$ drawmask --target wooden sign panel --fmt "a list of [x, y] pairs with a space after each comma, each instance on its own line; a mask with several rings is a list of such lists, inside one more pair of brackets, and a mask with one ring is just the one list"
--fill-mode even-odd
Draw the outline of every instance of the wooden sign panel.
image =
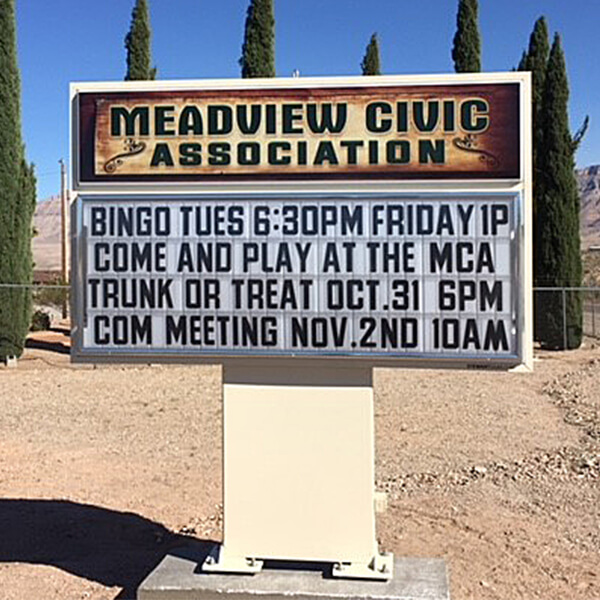
[[370, 85], [343, 87], [224, 88], [159, 91], [91, 91], [77, 94], [79, 179], [80, 183], [166, 181], [227, 181], [361, 179], [520, 179], [520, 83], [483, 83], [466, 85]]

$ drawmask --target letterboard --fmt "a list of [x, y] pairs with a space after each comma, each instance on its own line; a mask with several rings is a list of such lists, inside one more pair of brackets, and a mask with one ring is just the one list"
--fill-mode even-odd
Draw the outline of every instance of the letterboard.
[[495, 194], [275, 196], [255, 195], [220, 197], [129, 196], [124, 198], [79, 196], [76, 214], [80, 316], [78, 355], [267, 356], [355, 356], [402, 359], [519, 360], [519, 265], [518, 254], [520, 194]]

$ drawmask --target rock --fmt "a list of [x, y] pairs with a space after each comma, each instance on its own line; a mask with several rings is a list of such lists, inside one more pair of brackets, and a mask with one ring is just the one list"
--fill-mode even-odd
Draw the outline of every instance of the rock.
[[597, 227], [598, 218], [600, 213], [600, 166], [596, 165], [576, 171], [580, 198], [581, 216], [581, 231], [583, 242], [583, 247], [587, 247], [597, 245], [600, 241], [600, 236]]

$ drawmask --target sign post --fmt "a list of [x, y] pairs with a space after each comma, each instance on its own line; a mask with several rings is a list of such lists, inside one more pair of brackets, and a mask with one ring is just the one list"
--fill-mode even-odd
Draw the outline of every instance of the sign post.
[[223, 364], [224, 543], [204, 561], [205, 571], [258, 572], [264, 559], [331, 562], [333, 576], [388, 579], [393, 575], [393, 556], [378, 551], [375, 534], [372, 368], [383, 366], [483, 368], [531, 368], [530, 114], [528, 73], [441, 76], [76, 84], [72, 85], [73, 187], [79, 194], [73, 210], [74, 361], [186, 361]]
[[307, 560], [333, 563], [333, 576], [389, 579], [393, 569], [392, 556], [378, 553], [375, 535], [373, 484], [373, 418], [371, 369], [304, 368], [291, 365], [277, 372], [266, 365], [262, 367], [226, 367], [224, 371], [224, 544], [204, 564], [204, 570], [234, 572], [258, 571], [263, 563], [253, 557], [300, 561]]

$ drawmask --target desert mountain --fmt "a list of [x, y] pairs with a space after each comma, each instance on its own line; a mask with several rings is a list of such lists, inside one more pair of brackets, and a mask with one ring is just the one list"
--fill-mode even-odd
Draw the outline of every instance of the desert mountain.
[[581, 214], [581, 226], [582, 248], [586, 249], [590, 247], [600, 245], [600, 165], [595, 165], [577, 171], [577, 175], [580, 198]]
[[61, 259], [60, 253], [61, 251], [61, 212], [60, 197], [56, 196], [38, 203], [34, 214], [33, 223], [34, 228], [37, 234], [33, 239], [32, 247], [33, 251], [34, 261], [36, 271], [60, 271]]

